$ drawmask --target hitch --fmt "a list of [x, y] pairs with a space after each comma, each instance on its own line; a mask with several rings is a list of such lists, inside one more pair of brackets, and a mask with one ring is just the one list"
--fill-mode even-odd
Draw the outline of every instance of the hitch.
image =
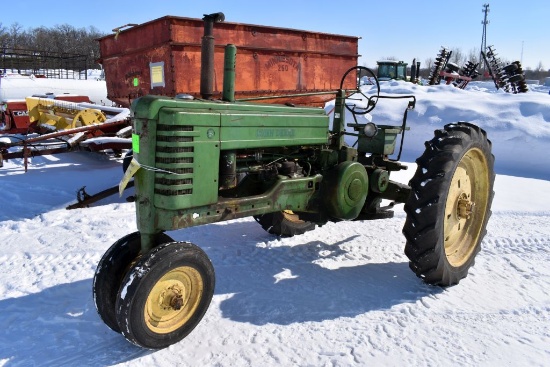
[[[86, 208], [91, 204], [108, 197], [118, 193], [119, 189], [118, 185], [112, 187], [93, 195], [88, 194], [85, 189], [86, 186], [84, 186], [77, 191], [77, 203], [72, 204], [66, 207], [67, 211], [68, 210], [79, 208]], [[133, 180], [127, 183], [126, 188], [133, 187], [135, 182]], [[134, 197], [132, 195], [126, 199], [130, 202], [134, 201]]]

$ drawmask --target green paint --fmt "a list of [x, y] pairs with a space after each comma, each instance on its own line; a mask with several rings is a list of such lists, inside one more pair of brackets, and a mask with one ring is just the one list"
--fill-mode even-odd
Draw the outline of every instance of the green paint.
[[132, 134], [132, 148], [133, 152], [139, 154], [139, 135], [135, 134]]

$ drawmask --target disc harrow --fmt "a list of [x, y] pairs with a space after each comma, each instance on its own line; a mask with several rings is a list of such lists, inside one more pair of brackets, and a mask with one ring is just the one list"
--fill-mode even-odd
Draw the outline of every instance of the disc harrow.
[[428, 79], [428, 85], [437, 85], [441, 83], [441, 80], [445, 80], [445, 84], [451, 84], [457, 88], [464, 89], [470, 81], [476, 78], [479, 74], [477, 68], [479, 64], [473, 63], [470, 61], [464, 66], [461, 68], [455, 63], [449, 61], [452, 55], [452, 51], [442, 47], [439, 52], [436, 58]]
[[428, 79], [428, 85], [435, 85], [440, 84], [441, 80], [441, 74], [446, 68], [453, 51], [448, 50], [442, 46], [436, 58]]
[[508, 93], [525, 93], [529, 90], [527, 85], [522, 67], [520, 61], [515, 61], [508, 65], [502, 66], [503, 62], [498, 57], [494, 49], [494, 46], [487, 46], [487, 52], [482, 52], [483, 57], [487, 66], [489, 74], [492, 78], [497, 89], [501, 89]]

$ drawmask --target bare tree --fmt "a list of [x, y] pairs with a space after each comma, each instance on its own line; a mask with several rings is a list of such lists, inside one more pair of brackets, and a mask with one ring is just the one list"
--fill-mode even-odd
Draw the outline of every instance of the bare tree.
[[465, 56], [460, 48], [453, 48], [452, 51], [451, 57], [449, 61], [450, 62], [457, 64], [459, 66], [461, 66], [466, 63], [466, 56]]
[[469, 52], [467, 57], [467, 61], [469, 61], [473, 63], [480, 63], [478, 49], [474, 48], [471, 48]]
[[22, 33], [23, 32], [22, 27], [19, 23], [16, 22], [11, 25], [8, 32], [8, 39], [7, 46], [11, 48], [13, 48], [17, 47], [17, 45], [21, 43]]
[[28, 30], [24, 30], [20, 24], [16, 23], [7, 28], [0, 23], [0, 47], [8, 50], [23, 49], [49, 53], [84, 55], [88, 58], [91, 66], [99, 57], [99, 46], [97, 39], [106, 35], [91, 25], [89, 28], [76, 28], [70, 25], [66, 24], [57, 25], [51, 28], [39, 27]]
[[429, 70], [431, 70], [433, 66], [434, 62], [434, 60], [431, 56], [430, 58], [427, 58], [424, 62], [425, 68]]
[[48, 52], [54, 52], [50, 37], [50, 31], [46, 28], [40, 27], [33, 30], [34, 38], [34, 48], [40, 50]]
[[7, 46], [7, 43], [9, 35], [5, 26], [0, 22], [0, 46], [2, 47]]

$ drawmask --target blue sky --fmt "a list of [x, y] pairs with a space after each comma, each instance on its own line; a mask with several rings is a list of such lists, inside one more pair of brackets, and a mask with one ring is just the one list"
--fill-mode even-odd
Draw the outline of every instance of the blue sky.
[[290, 0], [262, 1], [235, 0], [231, 1], [212, 0], [208, 1], [165, 0], [147, 1], [114, 1], [96, 0], [82, 3], [71, 0], [58, 0], [51, 2], [42, 2], [35, 6], [33, 2], [15, 1], [1, 7], [0, 22], [6, 28], [17, 22], [26, 29], [41, 26], [52, 27], [59, 24], [69, 24], [79, 28], [93, 25], [101, 31], [110, 33], [113, 28], [129, 23], [143, 23], [167, 15], [200, 18], [205, 14], [221, 11], [226, 15], [226, 21], [288, 28], [361, 37], [359, 43], [360, 65], [375, 66], [377, 60], [393, 57], [410, 63], [414, 57], [423, 64], [427, 58], [435, 58], [441, 47], [460, 48], [465, 55], [474, 50], [479, 54], [482, 36], [483, 4], [490, 3], [489, 23], [487, 29], [487, 45], [493, 45], [501, 59], [511, 61], [520, 60], [525, 68], [535, 68], [541, 63], [545, 69], [550, 69], [550, 0], [529, 0], [522, 2], [507, 0], [492, 1], [465, 0], [449, 2], [428, 0], [412, 1], [395, 0], [373, 2], [369, 1], [354, 2]]

